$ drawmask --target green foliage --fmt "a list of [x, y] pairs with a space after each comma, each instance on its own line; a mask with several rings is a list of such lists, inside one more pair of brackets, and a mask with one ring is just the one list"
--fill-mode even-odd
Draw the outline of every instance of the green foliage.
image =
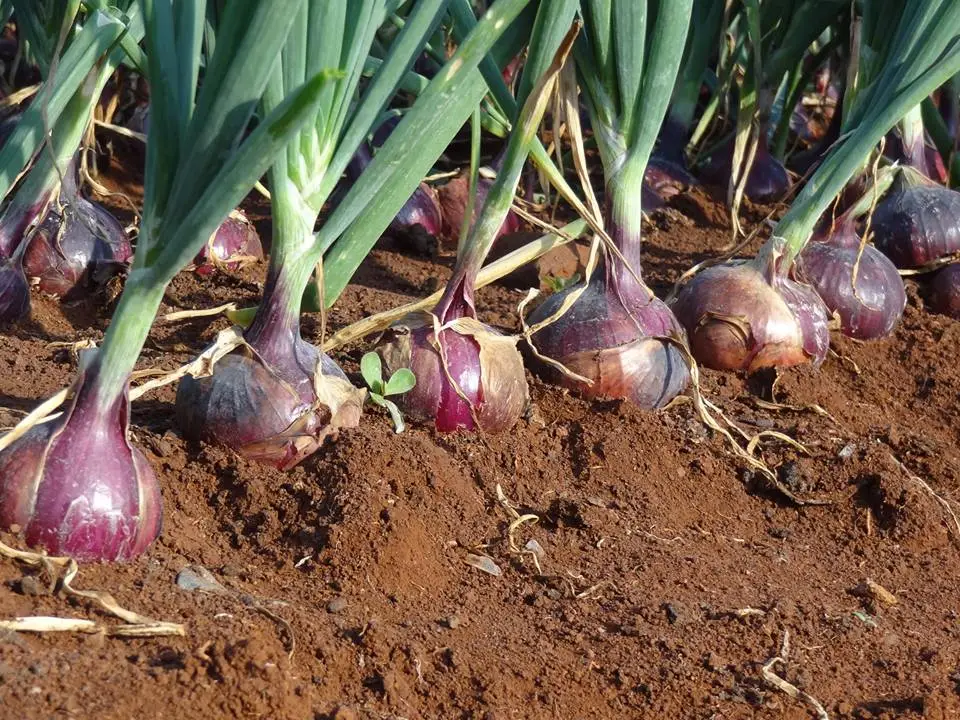
[[413, 372], [407, 368], [399, 368], [385, 383], [383, 379], [383, 370], [380, 356], [374, 352], [368, 352], [361, 358], [361, 373], [369, 389], [369, 399], [374, 403], [386, 409], [390, 413], [396, 433], [404, 432], [405, 426], [401, 412], [395, 403], [388, 399], [389, 396], [397, 396], [408, 392], [415, 387], [416, 379]]

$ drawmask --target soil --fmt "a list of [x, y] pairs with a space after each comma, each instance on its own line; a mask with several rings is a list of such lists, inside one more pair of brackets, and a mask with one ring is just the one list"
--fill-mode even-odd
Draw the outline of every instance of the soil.
[[[165, 510], [163, 535], [144, 557], [125, 565], [84, 565], [75, 586], [110, 591], [125, 608], [187, 626], [185, 638], [120, 639], [98, 634], [31, 634], [0, 631], [0, 705], [4, 718], [251, 718], [347, 720], [372, 718], [817, 718], [813, 697], [831, 718], [960, 718], [960, 619], [956, 579], [960, 574], [955, 497], [960, 483], [960, 323], [927, 312], [912, 281], [904, 321], [893, 338], [867, 345], [835, 337], [835, 351], [822, 366], [748, 378], [704, 371], [703, 392], [748, 434], [779, 430], [806, 450], [766, 435], [757, 452], [794, 494], [827, 504], [796, 506], [747, 469], [723, 437], [706, 429], [689, 402], [650, 414], [624, 403], [591, 404], [530, 377], [532, 408], [513, 431], [499, 436], [442, 435], [420, 426], [395, 435], [387, 414], [371, 406], [362, 423], [286, 474], [250, 463], [223, 449], [184, 442], [174, 424], [171, 386], [135, 402], [133, 433], [161, 478]], [[70, 350], [50, 343], [101, 338], [110, 311], [103, 298], [71, 307], [36, 296], [32, 320], [0, 336], [0, 424], [7, 426], [69, 381], [76, 369]], [[694, 190], [655, 215], [647, 235], [645, 272], [661, 296], [684, 270], [726, 245], [730, 233], [719, 196]], [[327, 320], [329, 330], [433, 291], [449, 272], [451, 256], [417, 256], [388, 240], [378, 246]], [[87, 604], [49, 593], [30, 568], [5, 560], [0, 565], [0, 617], [47, 615], [115, 622]], [[204, 279], [185, 271], [172, 282], [162, 311], [256, 302], [265, 269], [260, 265]], [[155, 325], [140, 366], [171, 369], [198, 353], [228, 321], [207, 318]], [[478, 293], [481, 320], [516, 329], [520, 290], [496, 285]], [[187, 566], [205, 567], [228, 590], [218, 594], [181, 590], [175, 578]], [[365, 345], [333, 353], [354, 379]], [[764, 666], [779, 657], [768, 669], [800, 691], [795, 699], [764, 677]], [[511, 530], [513, 516], [497, 498], [498, 486], [517, 513], [537, 518]], [[313, 315], [305, 321], [305, 336], [319, 342], [322, 323]], [[747, 208], [747, 228], [761, 226], [767, 208]], [[137, 188], [114, 176], [111, 186], [136, 196]], [[896, 598], [863, 589], [868, 578]]]

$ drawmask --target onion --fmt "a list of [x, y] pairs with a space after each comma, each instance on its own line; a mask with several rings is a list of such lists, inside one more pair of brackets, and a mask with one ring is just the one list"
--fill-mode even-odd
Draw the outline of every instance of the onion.
[[947, 315], [956, 320], [960, 320], [960, 264], [953, 263], [937, 271], [928, 285], [929, 296], [928, 300], [931, 307], [935, 312]]
[[[421, 182], [417, 188], [388, 226], [386, 233], [397, 239], [410, 241], [413, 247], [429, 247], [441, 234], [443, 228], [442, 213], [437, 192], [427, 183]], [[365, 144], [360, 146], [347, 168], [347, 176], [355, 181], [372, 160], [370, 148]], [[387, 122], [374, 137], [374, 141], [384, 142], [395, 124]]]
[[27, 316], [30, 311], [30, 288], [18, 258], [8, 258], [0, 262], [0, 323], [6, 324], [15, 322]]
[[52, 201], [42, 221], [29, 239], [23, 257], [23, 267], [28, 276], [36, 279], [38, 288], [43, 292], [60, 297], [73, 296], [87, 291], [94, 286], [100, 286], [127, 267], [133, 253], [132, 247], [122, 226], [112, 215], [99, 205], [84, 198], [79, 192], [77, 163], [75, 159], [67, 169], [57, 198]]
[[[869, 243], [862, 248], [852, 221], [842, 222], [832, 235], [825, 239], [812, 239], [799, 254], [795, 268], [797, 278], [811, 285], [817, 292], [830, 312], [838, 314], [841, 322], [841, 330], [845, 335], [864, 340], [881, 338], [892, 333], [901, 318], [906, 302], [904, 285], [896, 268], [889, 259]], [[856, 279], [853, 274], [856, 267]]]
[[[671, 310], [643, 284], [624, 272], [619, 276], [600, 268], [591, 277], [585, 291], [564, 314], [532, 335], [531, 342], [538, 353], [563, 365], [566, 369], [591, 382], [586, 382], [544, 365], [538, 368], [552, 380], [588, 398], [602, 400], [629, 399], [642, 408], [650, 410], [662, 407], [684, 390], [689, 382], [689, 372], [681, 350], [668, 337], [682, 342], [684, 332]], [[530, 314], [526, 322], [532, 326], [554, 315], [569, 295], [578, 288], [572, 287], [550, 297]], [[608, 257], [603, 266], [608, 269], [613, 264]]]
[[24, 236], [32, 225], [40, 219], [47, 205], [51, 193], [45, 192], [40, 197], [31, 199], [31, 205], [21, 206], [16, 195], [3, 213], [0, 223], [0, 323], [13, 323], [25, 317], [30, 313], [30, 293], [29, 284], [23, 270]]
[[650, 210], [656, 209], [689, 187], [698, 184], [696, 180], [687, 170], [684, 163], [663, 155], [654, 154], [650, 159], [645, 171], [643, 185], [642, 206]]
[[915, 172], [900, 170], [888, 193], [878, 205], [873, 215], [871, 226], [876, 246], [900, 268], [920, 267], [943, 257], [960, 252], [960, 193], [941, 186], [924, 183]]
[[516, 347], [516, 338], [503, 335], [465, 313], [436, 324], [442, 329], [437, 333], [434, 324], [436, 316], [430, 313], [413, 313], [389, 329], [377, 350], [389, 375], [401, 368], [411, 368], [416, 378], [416, 386], [400, 398], [401, 407], [414, 421], [433, 422], [440, 433], [462, 430], [496, 433], [508, 430], [517, 422], [528, 404], [528, 394], [522, 358]]
[[277, 292], [277, 280], [268, 279], [264, 304], [245, 335], [246, 344], [219, 360], [208, 377], [186, 377], [180, 382], [176, 400], [176, 419], [186, 437], [226, 446], [248, 458], [283, 469], [289, 469], [317, 450], [328, 436], [335, 436], [340, 428], [357, 426], [362, 410], [365, 393], [353, 387], [333, 360], [300, 338], [298, 304], [292, 312], [281, 310], [288, 292]]
[[[470, 181], [469, 172], [463, 172], [447, 183], [439, 188], [437, 195], [442, 218], [441, 236], [449, 240], [458, 238], [461, 232], [469, 194]], [[494, 181], [480, 175], [476, 187], [472, 218], [474, 222]], [[521, 222], [518, 216], [511, 210], [506, 216], [497, 234], [497, 238], [521, 230]]]
[[129, 401], [125, 392], [109, 407], [99, 405], [93, 373], [80, 371], [73, 401], [59, 418], [35, 426], [0, 453], [0, 525], [6, 529], [21, 528], [29, 545], [41, 547], [54, 555], [68, 555], [82, 561], [111, 561], [131, 559], [143, 553], [160, 532], [162, 511], [159, 484], [146, 457], [129, 443]]
[[783, 277], [775, 270], [773, 260], [762, 254], [750, 261], [734, 261], [710, 267], [697, 274], [681, 291], [671, 307], [687, 331], [693, 356], [702, 364], [713, 369], [753, 371], [768, 367], [787, 367], [812, 361], [818, 366], [825, 359], [829, 346], [828, 315], [823, 302], [810, 287]]
[[[766, 133], [762, 130], [760, 134], [755, 156], [745, 188], [745, 194], [752, 201], [762, 203], [774, 202], [784, 197], [790, 188], [790, 179], [783, 165], [769, 153], [766, 137]], [[728, 182], [732, 172], [734, 141], [731, 139], [708, 157], [701, 169], [702, 176], [710, 182], [719, 183]]]
[[194, 260], [195, 270], [199, 275], [209, 275], [218, 267], [235, 270], [250, 262], [261, 261], [264, 257], [262, 245], [256, 229], [247, 217], [240, 210], [234, 210], [217, 229]]

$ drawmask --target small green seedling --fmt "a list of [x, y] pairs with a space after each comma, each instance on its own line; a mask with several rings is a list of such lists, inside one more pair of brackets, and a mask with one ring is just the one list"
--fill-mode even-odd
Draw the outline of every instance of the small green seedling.
[[547, 286], [551, 293], [558, 293], [574, 285], [580, 281], [581, 277], [579, 273], [576, 273], [569, 277], [547, 275], [543, 280], [544, 284]]
[[395, 403], [387, 398], [391, 396], [401, 395], [411, 390], [416, 385], [416, 379], [413, 372], [407, 368], [398, 369], [384, 384], [382, 373], [382, 365], [380, 356], [374, 352], [368, 352], [362, 357], [360, 365], [362, 375], [369, 389], [369, 397], [372, 402], [388, 410], [391, 416], [396, 433], [404, 432], [405, 426], [401, 412]]

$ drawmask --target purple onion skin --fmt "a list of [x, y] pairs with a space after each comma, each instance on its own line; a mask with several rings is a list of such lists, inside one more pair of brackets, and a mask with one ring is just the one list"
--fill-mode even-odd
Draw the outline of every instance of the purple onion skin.
[[655, 209], [690, 187], [698, 184], [697, 179], [689, 172], [684, 151], [689, 130], [676, 120], [668, 116], [661, 129], [657, 146], [649, 161], [645, 170], [642, 197], [642, 207], [649, 210]]
[[[878, 339], [892, 334], [901, 319], [906, 303], [906, 294], [902, 280], [894, 264], [872, 245], [865, 245], [861, 253], [859, 239], [851, 225], [843, 225], [827, 240], [812, 239], [798, 256], [795, 267], [796, 277], [815, 289], [830, 312], [839, 316], [842, 334], [864, 340]], [[853, 276], [854, 266], [857, 270], [855, 288]]]
[[904, 187], [896, 181], [894, 185], [875, 210], [871, 224], [876, 246], [900, 268], [915, 268], [960, 251], [960, 193], [941, 186], [912, 185]]
[[[555, 369], [543, 367], [550, 379], [590, 399], [603, 400], [628, 399], [647, 411], [663, 407], [686, 388], [691, 377], [681, 350], [667, 337], [683, 340], [684, 332], [668, 306], [634, 280], [620, 278], [618, 293], [602, 270], [598, 270], [585, 291], [561, 317], [534, 334], [531, 339], [538, 352], [562, 364], [569, 370], [593, 382], [585, 383]], [[567, 289], [548, 298], [530, 314], [526, 323], [533, 325], [552, 316], [575, 287]]]
[[[390, 223], [387, 232], [395, 237], [427, 240], [431, 238], [438, 238], [443, 230], [443, 218], [438, 194], [430, 185], [421, 182], [418, 187]], [[365, 144], [358, 149], [347, 168], [347, 175], [351, 180], [356, 181], [365, 168], [373, 161], [370, 147]], [[379, 146], [384, 142], [397, 123], [388, 121], [374, 134], [374, 144]]]
[[9, 259], [0, 261], [0, 324], [7, 324], [16, 322], [29, 315], [30, 311], [30, 288], [18, 259]]
[[440, 207], [436, 192], [429, 184], [421, 183], [388, 226], [388, 232], [394, 235], [423, 235], [434, 238], [439, 237], [442, 229], [442, 220]]
[[74, 297], [104, 283], [127, 268], [133, 253], [131, 244], [122, 226], [116, 218], [102, 207], [82, 197], [76, 183], [75, 168], [67, 171], [58, 200], [51, 203], [45, 216], [31, 237], [23, 257], [24, 270], [29, 277], [36, 278], [39, 291], [59, 297]]
[[752, 261], [734, 261], [710, 267], [697, 274], [681, 291], [672, 306], [677, 317], [686, 329], [692, 353], [698, 362], [712, 369], [753, 372], [768, 367], [788, 367], [812, 361], [817, 367], [825, 359], [829, 346], [828, 316], [826, 308], [817, 294], [806, 285], [781, 277], [768, 267], [771, 263], [760, 258]]
[[[469, 174], [463, 173], [444, 185], [440, 187], [438, 194], [439, 206], [442, 219], [442, 237], [449, 239], [456, 239], [460, 237], [469, 191]], [[474, 221], [481, 210], [493, 181], [480, 176], [477, 183], [474, 201], [473, 217]], [[520, 231], [522, 225], [518, 216], [511, 209], [497, 233], [497, 237]]]
[[[244, 457], [285, 470], [293, 467], [317, 450], [342, 427], [355, 427], [359, 422], [365, 393], [353, 387], [333, 360], [300, 338], [297, 314], [289, 317], [273, 304], [265, 304], [266, 312], [257, 316], [245, 336], [249, 345], [237, 349], [217, 362], [212, 375], [200, 378], [185, 377], [179, 384], [176, 402], [176, 420], [186, 437], [232, 448]], [[319, 399], [314, 384], [318, 364], [323, 397]], [[268, 279], [266, 298], [277, 297], [270, 290], [273, 281]]]
[[[752, 201], [762, 203], [776, 202], [783, 198], [791, 187], [789, 176], [783, 165], [769, 153], [764, 135], [762, 132], [761, 137], [745, 188], [745, 194]], [[709, 182], [728, 184], [732, 170], [734, 144], [732, 140], [709, 156], [701, 168], [701, 176]]]
[[132, 559], [143, 553], [159, 534], [161, 528], [162, 506], [159, 484], [147, 458], [129, 442], [129, 400], [123, 395], [110, 407], [99, 407], [95, 404], [93, 383], [79, 386], [73, 403], [60, 419], [36, 426], [0, 453], [0, 525], [7, 529], [15, 525], [21, 528], [29, 545], [43, 548], [54, 555], [68, 555], [82, 561], [120, 561]]
[[937, 271], [930, 282], [928, 288], [929, 295], [928, 300], [930, 306], [935, 312], [946, 315], [956, 320], [960, 320], [960, 264], [953, 263]]
[[[440, 342], [447, 365], [446, 373], [435, 340], [432, 316], [427, 313], [414, 313], [401, 321], [388, 331], [377, 349], [389, 375], [401, 367], [411, 368], [417, 380], [415, 387], [400, 398], [400, 406], [407, 415], [418, 422], [433, 423], [439, 432], [453, 432], [460, 430], [496, 433], [507, 431], [515, 425], [527, 407], [528, 393], [522, 358], [516, 347], [515, 339], [502, 335], [490, 327], [469, 318], [459, 316], [458, 330], [450, 327], [440, 330]], [[466, 398], [461, 397], [447, 376], [447, 371]]]
[[195, 270], [198, 274], [204, 276], [212, 274], [218, 266], [234, 271], [246, 262], [263, 260], [264, 256], [262, 244], [255, 227], [241, 212], [234, 212], [221, 224], [194, 260]]
[[28, 316], [30, 312], [30, 286], [23, 269], [22, 245], [24, 233], [33, 221], [38, 219], [46, 206], [49, 195], [45, 195], [30, 206], [22, 208], [11, 205], [4, 213], [0, 223], [0, 324], [8, 324], [16, 322]]

